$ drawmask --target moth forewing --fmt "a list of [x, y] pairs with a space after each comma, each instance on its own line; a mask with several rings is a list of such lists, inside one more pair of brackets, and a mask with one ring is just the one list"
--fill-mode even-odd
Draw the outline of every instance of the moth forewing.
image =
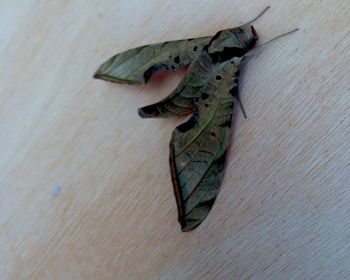
[[118, 54], [112, 57], [102, 64], [94, 74], [94, 78], [124, 84], [146, 84], [153, 74], [160, 69], [166, 69], [175, 71], [192, 62], [198, 55], [203, 46], [209, 42], [210, 37], [199, 37], [201, 38], [179, 40], [167, 42], [148, 45], [132, 49]]
[[239, 65], [233, 60], [221, 65], [223, 67], [216, 71], [201, 93], [197, 105], [198, 111], [185, 123], [176, 128], [173, 132], [170, 147], [170, 163], [175, 196], [178, 208], [179, 221], [183, 231], [190, 231], [199, 225], [205, 218], [213, 205], [221, 183], [226, 153], [229, 142], [232, 113], [234, 98], [233, 94], [238, 85], [238, 81], [237, 76], [239, 72]]

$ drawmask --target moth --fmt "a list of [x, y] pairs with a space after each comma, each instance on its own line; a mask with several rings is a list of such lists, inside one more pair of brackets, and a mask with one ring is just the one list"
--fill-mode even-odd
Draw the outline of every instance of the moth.
[[[109, 59], [101, 65], [94, 75], [95, 78], [117, 83], [141, 85], [148, 82], [152, 75], [160, 69], [165, 69], [175, 71], [182, 68], [186, 65], [190, 65], [186, 74], [173, 92], [165, 98], [157, 103], [140, 108], [137, 113], [143, 118], [183, 116], [193, 114], [190, 118], [173, 131], [170, 142], [170, 168], [178, 212], [178, 218], [182, 231], [190, 231], [199, 225], [205, 219], [213, 205], [219, 190], [222, 179], [226, 154], [229, 143], [233, 106], [237, 102], [246, 117], [239, 95], [238, 81], [242, 60], [265, 43], [255, 48], [258, 37], [257, 33], [252, 23], [262, 15], [268, 7], [251, 21], [238, 27], [222, 30], [212, 36], [166, 42], [148, 45], [132, 49], [118, 54]], [[268, 42], [295, 31], [298, 29], [281, 35]]]

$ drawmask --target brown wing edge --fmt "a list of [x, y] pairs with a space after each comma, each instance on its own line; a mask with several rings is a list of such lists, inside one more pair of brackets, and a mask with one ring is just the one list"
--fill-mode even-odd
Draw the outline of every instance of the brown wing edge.
[[174, 145], [174, 135], [172, 135], [170, 142], [169, 149], [170, 147], [170, 154], [169, 159], [171, 175], [173, 186], [174, 193], [176, 201], [178, 213], [178, 220], [180, 224], [182, 230], [185, 226], [184, 215], [184, 207], [183, 202], [181, 196], [182, 196], [181, 191], [180, 185], [177, 178], [175, 162]]

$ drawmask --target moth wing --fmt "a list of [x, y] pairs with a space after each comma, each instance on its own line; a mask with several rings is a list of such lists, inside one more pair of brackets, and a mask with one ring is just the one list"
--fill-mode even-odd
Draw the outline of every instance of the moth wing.
[[139, 108], [138, 113], [142, 118], [163, 117], [181, 116], [193, 113], [195, 99], [198, 98], [202, 90], [206, 87], [214, 72], [215, 72], [222, 66], [214, 66], [210, 57], [206, 51], [201, 50], [199, 55], [191, 64], [187, 72], [176, 88], [166, 97], [158, 102]]
[[179, 221], [181, 225], [182, 231], [190, 231], [199, 225], [205, 218], [208, 214], [215, 200], [221, 184], [226, 153], [229, 142], [233, 103], [234, 98], [232, 94], [237, 88], [236, 79], [233, 79], [232, 71], [238, 70], [232, 66], [224, 71], [226, 75], [222, 82], [212, 81], [209, 86], [214, 92], [205, 96], [205, 100], [200, 100], [196, 110], [188, 121], [176, 128], [173, 132], [170, 144], [170, 160], [171, 172], [175, 195], [178, 208]]
[[181, 225], [182, 231], [190, 231], [199, 225], [206, 217], [215, 201], [221, 182], [226, 152], [230, 131], [229, 127], [219, 127], [215, 124], [211, 124], [212, 120], [204, 124], [204, 120], [199, 120], [202, 124], [195, 123], [193, 116], [189, 121], [176, 128], [173, 133], [170, 144], [170, 162], [173, 184], [178, 208], [179, 220]]
[[171, 41], [167, 42], [148, 45], [125, 51], [114, 56], [109, 59], [100, 66], [94, 75], [94, 78], [124, 84], [146, 84], [153, 74], [153, 73], [162, 68], [167, 69], [176, 70], [181, 68], [185, 65], [190, 64], [204, 46], [209, 42], [211, 37], [199, 37], [201, 38]]

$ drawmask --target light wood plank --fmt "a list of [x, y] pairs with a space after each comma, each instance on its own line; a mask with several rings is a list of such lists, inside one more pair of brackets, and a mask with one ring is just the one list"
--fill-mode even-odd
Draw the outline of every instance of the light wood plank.
[[[342, 279], [350, 276], [350, 187], [350, 72], [350, 4], [348, 0], [326, 1], [246, 1], [240, 0], [150, 1], [43, 1], [25, 0], [0, 3], [0, 99], [0, 279]], [[161, 99], [176, 86], [183, 74], [169, 75], [142, 87], [114, 85], [91, 79], [95, 70], [104, 60], [118, 52], [143, 44], [212, 34], [221, 29], [241, 24], [253, 17], [269, 4], [273, 8], [255, 24], [262, 42], [298, 26], [301, 31], [270, 46], [249, 60], [242, 71], [241, 92], [248, 115], [247, 121], [237, 112], [224, 181], [218, 198], [209, 216], [199, 228], [189, 233], [180, 233], [168, 164], [168, 146], [172, 130], [182, 119], [142, 120], [137, 116], [136, 108]], [[53, 194], [58, 186], [62, 192]]]

